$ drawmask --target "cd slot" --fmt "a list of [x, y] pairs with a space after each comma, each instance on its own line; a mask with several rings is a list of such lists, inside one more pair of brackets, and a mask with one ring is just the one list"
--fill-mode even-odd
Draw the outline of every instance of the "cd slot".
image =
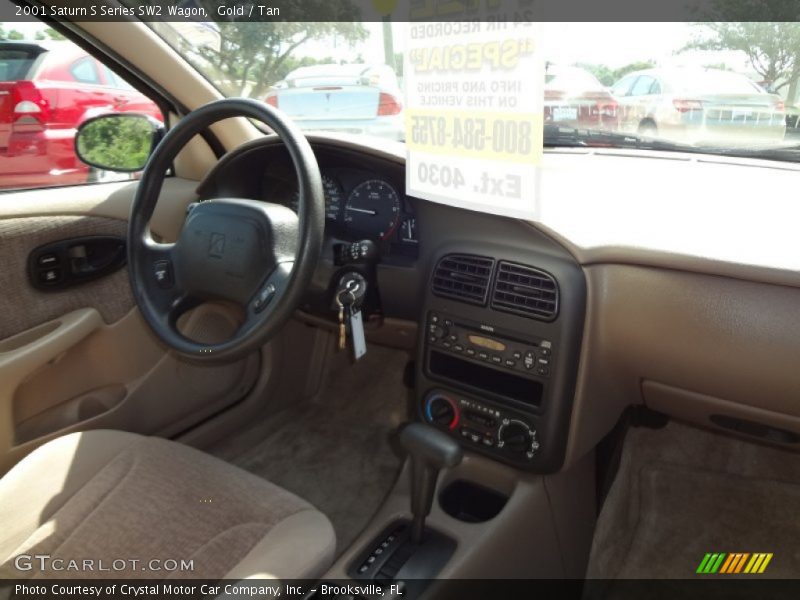
[[532, 407], [540, 407], [542, 401], [543, 387], [541, 382], [517, 375], [506, 370], [500, 370], [471, 361], [464, 360], [451, 354], [432, 349], [429, 354], [428, 369], [431, 375], [495, 395], [505, 397]]

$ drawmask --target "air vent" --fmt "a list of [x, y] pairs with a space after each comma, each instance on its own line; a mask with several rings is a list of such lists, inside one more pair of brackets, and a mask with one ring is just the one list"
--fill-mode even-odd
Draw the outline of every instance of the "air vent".
[[538, 269], [522, 265], [501, 261], [498, 265], [491, 305], [497, 309], [547, 321], [555, 319], [558, 309], [558, 287], [554, 278], [547, 273]]
[[485, 305], [487, 300], [489, 287], [495, 259], [470, 255], [456, 254], [450, 254], [441, 259], [434, 270], [433, 279], [433, 293], [437, 295], [455, 299], [474, 304]]

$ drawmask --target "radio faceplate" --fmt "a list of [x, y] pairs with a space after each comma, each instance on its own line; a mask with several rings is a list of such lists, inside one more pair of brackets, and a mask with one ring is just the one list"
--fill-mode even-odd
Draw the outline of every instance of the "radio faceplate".
[[427, 314], [426, 341], [426, 365], [428, 373], [435, 377], [453, 381], [461, 385], [520, 403], [528, 409], [540, 407], [555, 358], [555, 346], [550, 340], [508, 332], [489, 325], [474, 322], [436, 311], [432, 311]]
[[535, 376], [546, 378], [550, 376], [554, 357], [553, 343], [547, 339], [525, 337], [502, 331], [492, 326], [450, 316], [432, 311], [428, 313], [427, 328], [427, 343], [441, 351], [461, 356], [466, 359], [489, 364], [507, 369], [524, 376]]

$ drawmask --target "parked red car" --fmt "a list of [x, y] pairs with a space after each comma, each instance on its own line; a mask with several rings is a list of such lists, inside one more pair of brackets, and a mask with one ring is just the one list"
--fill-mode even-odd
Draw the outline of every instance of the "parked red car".
[[548, 63], [545, 79], [544, 116], [545, 123], [592, 129], [615, 130], [620, 126], [617, 100], [596, 77], [584, 69], [572, 66], [564, 66]]
[[129, 85], [104, 65], [70, 42], [30, 42], [2, 41], [0, 45], [0, 188], [17, 188], [75, 184], [94, 180], [99, 176], [78, 159], [74, 151], [74, 138], [77, 127], [89, 117], [108, 112], [130, 112], [145, 113], [163, 122], [163, 117], [157, 105]]

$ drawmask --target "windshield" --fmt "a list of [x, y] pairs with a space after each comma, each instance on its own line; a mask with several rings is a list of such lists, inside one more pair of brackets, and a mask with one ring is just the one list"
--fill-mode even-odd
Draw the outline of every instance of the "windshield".
[[[800, 141], [797, 100], [800, 77], [800, 27], [795, 23], [541, 23], [541, 46], [545, 61], [540, 87], [543, 103], [536, 110], [542, 114], [547, 147], [549, 126], [625, 135], [603, 138], [607, 147], [628, 134], [714, 152], [767, 148], [788, 150]], [[409, 64], [409, 30], [414, 23], [392, 22], [329, 22], [307, 23], [254, 22], [157, 22], [148, 24], [226, 95], [256, 98], [282, 110], [307, 131], [335, 132], [407, 141], [411, 119], [404, 118], [407, 94], [404, 73]], [[446, 27], [439, 38], [442, 45], [449, 43]], [[516, 79], [530, 78], [533, 74], [515, 73]], [[503, 91], [486, 92], [498, 97]]]

